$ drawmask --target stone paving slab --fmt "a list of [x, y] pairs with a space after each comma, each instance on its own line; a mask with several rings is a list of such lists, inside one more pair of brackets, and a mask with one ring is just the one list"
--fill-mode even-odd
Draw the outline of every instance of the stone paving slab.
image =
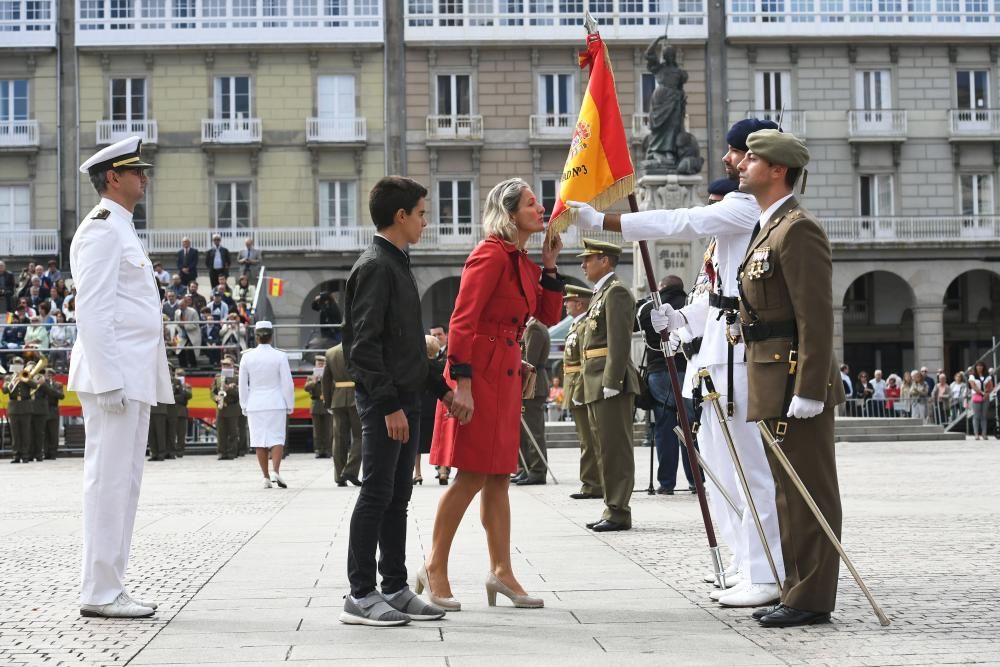
[[[698, 580], [710, 568], [695, 497], [681, 492], [673, 497], [633, 495], [634, 531], [596, 535], [582, 527], [601, 514], [600, 500], [569, 500], [577, 463], [573, 450], [552, 451], [553, 470], [565, 483], [512, 489], [512, 554], [516, 572], [529, 591], [546, 598], [545, 610], [516, 610], [502, 597], [492, 610], [485, 602], [486, 548], [475, 502], [458, 532], [450, 568], [454, 590], [465, 608], [441, 621], [381, 631], [338, 624], [337, 619], [346, 590], [346, 532], [357, 489], [334, 486], [329, 462], [295, 454], [282, 469], [292, 489], [260, 489], [255, 461], [222, 462], [206, 456], [147, 465], [129, 574], [133, 593], [162, 603], [155, 618], [128, 622], [78, 618], [76, 602], [79, 552], [81, 459], [0, 469], [0, 665], [278, 665], [512, 665], [606, 665], [648, 660], [697, 665], [829, 665], [1000, 664], [997, 558], [1000, 554], [1000, 487], [995, 482], [1000, 446], [973, 442], [846, 444], [837, 445], [845, 513], [844, 539], [851, 556], [894, 623], [882, 629], [844, 568], [833, 624], [777, 631], [760, 628], [743, 610], [721, 609], [707, 598], [709, 587]], [[408, 561], [414, 570], [425, 555], [442, 486], [415, 487], [408, 535]], [[637, 486], [645, 487], [649, 450], [637, 450]]]

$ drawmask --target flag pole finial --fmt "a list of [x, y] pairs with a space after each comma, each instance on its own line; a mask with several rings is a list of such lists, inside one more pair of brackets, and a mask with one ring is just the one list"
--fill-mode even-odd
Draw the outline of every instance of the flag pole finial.
[[590, 10], [585, 10], [584, 25], [589, 35], [590, 34], [594, 34], [598, 32], [598, 25], [596, 21], [592, 16], [589, 11]]

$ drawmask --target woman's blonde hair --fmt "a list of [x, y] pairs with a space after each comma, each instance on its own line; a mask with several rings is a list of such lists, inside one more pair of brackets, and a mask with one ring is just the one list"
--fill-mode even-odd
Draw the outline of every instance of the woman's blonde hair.
[[440, 351], [441, 347], [440, 342], [433, 336], [429, 335], [425, 335], [426, 352], [428, 359], [434, 359]]
[[517, 228], [512, 219], [512, 215], [517, 211], [522, 191], [531, 187], [523, 179], [515, 177], [502, 181], [493, 188], [487, 196], [483, 216], [482, 226], [486, 236], [495, 235], [511, 243], [517, 243]]

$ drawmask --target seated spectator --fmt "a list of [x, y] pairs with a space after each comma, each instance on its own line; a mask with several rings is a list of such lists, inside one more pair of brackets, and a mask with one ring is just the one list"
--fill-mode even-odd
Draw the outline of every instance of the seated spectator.
[[228, 318], [229, 310], [228, 305], [224, 302], [222, 293], [215, 291], [212, 296], [212, 301], [208, 303], [206, 307], [210, 312], [216, 322], [221, 322]]
[[188, 287], [182, 283], [180, 276], [177, 274], [172, 274], [169, 286], [167, 287], [167, 291], [173, 291], [178, 299], [180, 299], [188, 293]]
[[69, 353], [76, 339], [76, 326], [67, 322], [65, 313], [56, 310], [55, 315], [56, 321], [50, 331], [50, 350], [49, 361], [53, 368], [63, 371], [68, 370]]
[[[24, 347], [26, 327], [22, 326], [4, 326], [3, 333], [0, 337], [0, 346], [6, 350], [19, 350]], [[19, 301], [14, 312], [8, 314], [8, 325], [13, 325], [30, 324], [29, 316], [26, 313], [26, 309], [23, 301]], [[20, 352], [14, 351], [10, 356], [21, 356]], [[6, 360], [2, 365], [7, 366]]]
[[220, 294], [224, 303], [228, 306], [230, 310], [235, 310], [235, 302], [232, 298], [232, 291], [227, 282], [227, 277], [221, 274], [212, 290], [212, 295]]
[[232, 296], [236, 306], [235, 310], [240, 314], [240, 319], [245, 323], [249, 324], [249, 314], [252, 308], [256, 287], [250, 283], [249, 276], [245, 275], [241, 275], [238, 280]]
[[51, 290], [55, 283], [63, 278], [61, 272], [58, 268], [58, 263], [54, 258], [47, 261], [47, 270], [43, 273], [44, 278]]
[[71, 322], [75, 322], [75, 305], [76, 287], [70, 288], [70, 293], [64, 300], [61, 309], [66, 314], [67, 321]]
[[47, 351], [49, 347], [49, 336], [47, 327], [43, 326], [40, 316], [36, 315], [30, 318], [28, 327], [26, 328], [24, 340], [24, 346], [44, 351]]
[[53, 285], [53, 284], [47, 280], [45, 269], [41, 264], [37, 264], [35, 270], [35, 275], [38, 279], [38, 285], [45, 293], [47, 299]]
[[[885, 410], [891, 414], [894, 410], [895, 404], [901, 396], [901, 385], [899, 376], [895, 374], [890, 374], [884, 385], [882, 393], [885, 404]], [[877, 375], [881, 371], [876, 371]]]
[[167, 287], [171, 282], [171, 276], [163, 267], [162, 262], [154, 262], [153, 269], [154, 275], [161, 287]]
[[59, 278], [55, 283], [51, 291], [50, 297], [53, 303], [55, 310], [61, 310], [65, 299], [69, 296], [70, 291], [67, 287], [63, 278]]
[[240, 320], [240, 316], [235, 312], [229, 314], [224, 323], [222, 324], [220, 338], [223, 349], [223, 353], [231, 356], [235, 359], [239, 359], [241, 352], [247, 349], [247, 342], [248, 338], [246, 325]]
[[165, 293], [165, 298], [161, 305], [161, 311], [169, 320], [173, 320], [176, 312], [180, 305], [175, 292], [168, 288]]
[[208, 360], [211, 367], [217, 367], [221, 361], [221, 338], [220, 321], [216, 319], [210, 307], [207, 307], [202, 310], [202, 317], [203, 321], [202, 330], [202, 345], [210, 348], [203, 350], [205, 356]]
[[196, 280], [188, 283], [188, 290], [187, 295], [191, 301], [191, 306], [199, 313], [207, 304], [206, 298], [198, 292], [199, 286]]
[[38, 313], [41, 323], [46, 328], [47, 332], [51, 330], [51, 325], [55, 323], [55, 318], [52, 314], [52, 302], [49, 300], [39, 304]]
[[36, 277], [29, 289], [29, 293], [26, 298], [28, 299], [28, 305], [37, 312], [40, 305], [49, 300], [48, 293], [47, 291], [43, 296], [42, 289], [37, 283], [37, 277]]
[[[37, 313], [31, 305], [28, 298], [24, 297], [19, 299], [18, 304], [19, 306], [23, 306], [24, 310], [24, 317], [29, 318], [33, 316], [37, 315]], [[27, 319], [25, 320], [27, 323]]]

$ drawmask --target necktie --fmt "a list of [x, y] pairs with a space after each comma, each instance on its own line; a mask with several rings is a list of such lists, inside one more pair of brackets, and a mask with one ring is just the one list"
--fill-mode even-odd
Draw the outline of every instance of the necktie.
[[759, 233], [761, 229], [761, 224], [759, 220], [754, 227], [751, 236], [750, 241], [751, 245]]

